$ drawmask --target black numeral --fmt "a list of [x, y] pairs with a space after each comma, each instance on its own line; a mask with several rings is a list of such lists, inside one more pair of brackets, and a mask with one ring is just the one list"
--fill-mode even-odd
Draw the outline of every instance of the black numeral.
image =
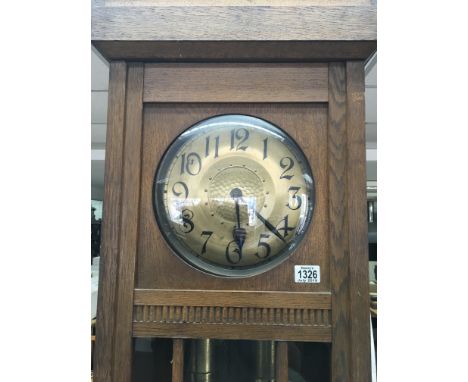
[[[288, 192], [290, 193], [292, 190], [293, 194], [294, 195], [290, 195], [291, 197], [289, 201], [286, 205], [286, 206], [292, 210], [296, 210], [300, 208], [302, 204], [302, 200], [301, 196], [297, 195], [297, 194], [301, 187], [290, 186]], [[291, 203], [292, 199], [294, 201], [292, 207]]]
[[284, 170], [280, 177], [280, 179], [286, 179], [290, 180], [294, 175], [285, 175], [285, 173], [292, 169], [294, 166], [294, 161], [292, 158], [288, 157], [283, 157], [280, 161], [280, 167]]
[[242, 257], [242, 253], [239, 248], [237, 242], [234, 240], [227, 245], [225, 253], [227, 261], [232, 264], [236, 264], [239, 263]]
[[185, 233], [190, 233], [194, 228], [194, 224], [192, 220], [194, 215], [192, 211], [188, 209], [184, 209], [182, 212], [183, 229], [181, 230]]
[[184, 174], [185, 170], [186, 163], [185, 158], [186, 156], [185, 152], [183, 155], [182, 153], [181, 160], [181, 169], [180, 173], [181, 175]]
[[181, 170], [180, 175], [184, 174], [185, 170], [188, 174], [192, 175], [196, 175], [200, 172], [202, 165], [200, 156], [196, 153], [192, 152], [187, 155], [187, 157], [185, 153], [181, 155]]
[[263, 141], [264, 145], [263, 150], [263, 159], [266, 159], [268, 154], [267, 152], [268, 148], [268, 138], [265, 138]]
[[189, 192], [187, 185], [183, 182], [180, 181], [173, 184], [172, 191], [175, 196], [178, 197], [183, 194], [184, 194], [184, 199], [187, 199]]
[[[268, 234], [260, 234], [260, 236], [258, 244], [258, 248], [259, 248], [257, 252], [255, 255], [259, 258], [263, 259], [268, 257], [270, 255], [271, 249], [270, 245], [268, 243], [260, 241], [263, 239], [267, 239], [271, 236]], [[260, 250], [260, 248], [263, 248], [263, 250], [261, 251]], [[264, 252], [262, 254], [259, 252]]]
[[206, 137], [205, 154], [205, 158], [208, 157], [209, 153], [209, 149], [210, 137], [208, 137], [210, 136]]
[[236, 140], [240, 140], [240, 142], [238, 142], [236, 147], [236, 151], [241, 150], [245, 151], [246, 150], [248, 146], [241, 146], [241, 144], [245, 142], [249, 137], [249, 132], [248, 130], [244, 128], [240, 128], [240, 129], [231, 130], [231, 143], [230, 150], [234, 150], [235, 142]]
[[289, 235], [288, 234], [289, 231], [293, 231], [296, 227], [292, 227], [288, 226], [288, 216], [287, 214], [279, 224], [284, 223], [283, 227], [279, 228], [277, 226], [277, 230], [279, 231], [283, 231], [283, 238], [284, 238]]
[[[209, 156], [210, 154], [210, 136], [206, 137], [205, 154], [205, 158]], [[218, 157], [219, 141], [219, 137], [218, 135], [215, 139], [215, 145], [214, 158], [216, 158]]]
[[206, 246], [208, 241], [213, 233], [212, 231], [202, 231], [201, 236], [208, 236], [202, 247], [201, 254], [202, 256], [205, 252], [206, 254]]

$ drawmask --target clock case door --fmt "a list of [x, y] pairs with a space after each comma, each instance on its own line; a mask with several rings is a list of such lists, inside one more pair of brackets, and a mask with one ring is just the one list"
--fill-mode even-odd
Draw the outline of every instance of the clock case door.
[[[164, 64], [111, 62], [110, 74], [102, 266], [98, 320], [102, 332], [99, 355], [112, 358], [99, 362], [128, 370], [131, 357], [131, 336], [138, 337], [209, 338], [332, 342], [332, 364], [346, 372], [349, 363], [358, 364], [362, 361], [352, 359], [351, 348], [369, 349], [366, 200], [365, 192], [364, 79], [363, 62], [268, 64]], [[282, 128], [298, 143], [308, 159], [314, 175], [316, 200], [313, 220], [301, 245], [286, 261], [269, 271], [250, 278], [222, 278], [202, 273], [175, 256], [165, 242], [154, 217], [152, 201], [152, 184], [158, 163], [169, 144], [183, 131], [197, 122], [216, 114], [249, 114], [265, 119]], [[320, 284], [294, 283], [294, 265], [320, 265]]]

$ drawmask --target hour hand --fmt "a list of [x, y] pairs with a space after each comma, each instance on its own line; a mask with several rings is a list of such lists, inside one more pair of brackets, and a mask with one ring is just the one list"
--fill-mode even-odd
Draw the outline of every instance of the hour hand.
[[237, 222], [237, 226], [233, 230], [233, 237], [239, 247], [239, 249], [242, 253], [242, 248], [246, 238], [246, 234], [247, 234], [245, 229], [241, 227], [240, 222], [240, 210], [239, 201], [243, 198], [242, 192], [239, 188], [235, 188], [230, 192], [230, 196], [234, 199], [235, 203], [236, 218]]
[[240, 251], [242, 252], [242, 248], [245, 241], [247, 232], [246, 231], [244, 228], [239, 228], [235, 227], [233, 230], [233, 238], [238, 245]]

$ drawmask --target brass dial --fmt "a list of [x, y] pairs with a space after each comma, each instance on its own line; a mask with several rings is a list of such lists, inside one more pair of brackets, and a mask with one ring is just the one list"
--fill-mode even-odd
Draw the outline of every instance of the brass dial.
[[303, 236], [311, 221], [314, 203], [314, 186], [312, 173], [307, 160], [297, 144], [280, 129], [265, 120], [245, 115], [223, 115], [201, 121], [184, 132], [173, 142], [164, 156], [155, 175], [154, 190], [154, 200], [155, 214], [163, 234], [174, 252], [187, 262], [199, 269], [220, 276], [246, 277], [263, 272], [277, 265], [291, 254]]

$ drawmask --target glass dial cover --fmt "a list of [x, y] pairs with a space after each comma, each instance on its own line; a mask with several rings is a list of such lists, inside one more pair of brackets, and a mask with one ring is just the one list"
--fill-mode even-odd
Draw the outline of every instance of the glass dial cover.
[[196, 124], [186, 130], [169, 146], [160, 163], [155, 175], [153, 193], [153, 204], [156, 218], [162, 233], [172, 250], [185, 261], [200, 270], [214, 275], [230, 277], [246, 277], [256, 275], [274, 267], [286, 259], [294, 250], [304, 236], [311, 222], [314, 206], [314, 181], [309, 162], [300, 148], [283, 130], [260, 118], [244, 115], [232, 114], [212, 117]]

